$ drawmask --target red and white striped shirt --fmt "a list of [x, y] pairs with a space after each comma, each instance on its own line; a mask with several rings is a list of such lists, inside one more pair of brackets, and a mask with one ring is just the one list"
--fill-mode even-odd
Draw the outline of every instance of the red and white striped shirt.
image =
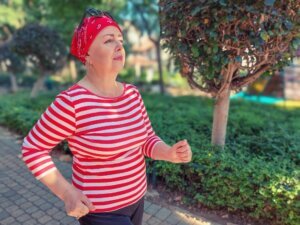
[[35, 177], [39, 179], [56, 169], [55, 165], [49, 154], [54, 147], [65, 138], [73, 155], [72, 178], [72, 184], [89, 198], [96, 208], [93, 212], [110, 212], [131, 205], [143, 197], [147, 188], [144, 155], [151, 157], [155, 145], [162, 140], [157, 136], [153, 130], [140, 94], [137, 88], [133, 85], [123, 83], [124, 90], [121, 96], [113, 98], [99, 96], [76, 84], [57, 95], [55, 99], [24, 139], [22, 150], [23, 160]]

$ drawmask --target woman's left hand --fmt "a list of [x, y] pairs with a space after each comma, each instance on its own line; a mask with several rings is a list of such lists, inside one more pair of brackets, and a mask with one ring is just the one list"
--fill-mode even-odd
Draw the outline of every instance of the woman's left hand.
[[192, 153], [191, 148], [187, 141], [188, 140], [181, 140], [172, 146], [169, 150], [169, 161], [173, 162], [174, 163], [187, 163], [191, 161], [192, 157]]

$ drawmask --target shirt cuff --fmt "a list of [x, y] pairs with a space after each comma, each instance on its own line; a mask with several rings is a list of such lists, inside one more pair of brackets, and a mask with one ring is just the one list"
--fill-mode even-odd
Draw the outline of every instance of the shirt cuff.
[[153, 159], [153, 151], [157, 143], [162, 142], [162, 140], [156, 135], [149, 137], [145, 143], [143, 144], [142, 149], [144, 155]]

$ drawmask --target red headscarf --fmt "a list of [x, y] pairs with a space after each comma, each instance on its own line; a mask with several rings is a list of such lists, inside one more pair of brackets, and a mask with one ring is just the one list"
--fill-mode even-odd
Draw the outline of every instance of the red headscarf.
[[122, 32], [119, 26], [115, 21], [108, 17], [104, 16], [101, 17], [94, 16], [90, 17], [84, 18], [84, 20], [81, 27], [76, 27], [72, 39], [70, 51], [72, 55], [79, 59], [84, 65], [86, 61], [86, 59], [85, 58], [88, 52], [90, 46], [97, 35], [101, 30], [108, 26], [114, 26], [116, 27]]

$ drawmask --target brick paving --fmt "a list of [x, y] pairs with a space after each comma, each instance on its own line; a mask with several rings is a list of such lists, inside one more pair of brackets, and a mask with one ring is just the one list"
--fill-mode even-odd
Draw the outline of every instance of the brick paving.
[[[20, 158], [20, 148], [21, 144], [13, 134], [8, 132], [5, 128], [0, 127], [0, 225], [75, 225], [79, 224], [77, 220], [66, 215], [63, 202], [51, 193], [48, 188], [34, 178]], [[171, 206], [167, 208], [146, 200], [144, 210], [143, 225], [220, 225], [216, 223], [195, 215], [182, 209]], [[70, 163], [64, 162], [54, 159], [55, 164], [63, 175], [69, 180], [71, 179], [71, 167]]]

